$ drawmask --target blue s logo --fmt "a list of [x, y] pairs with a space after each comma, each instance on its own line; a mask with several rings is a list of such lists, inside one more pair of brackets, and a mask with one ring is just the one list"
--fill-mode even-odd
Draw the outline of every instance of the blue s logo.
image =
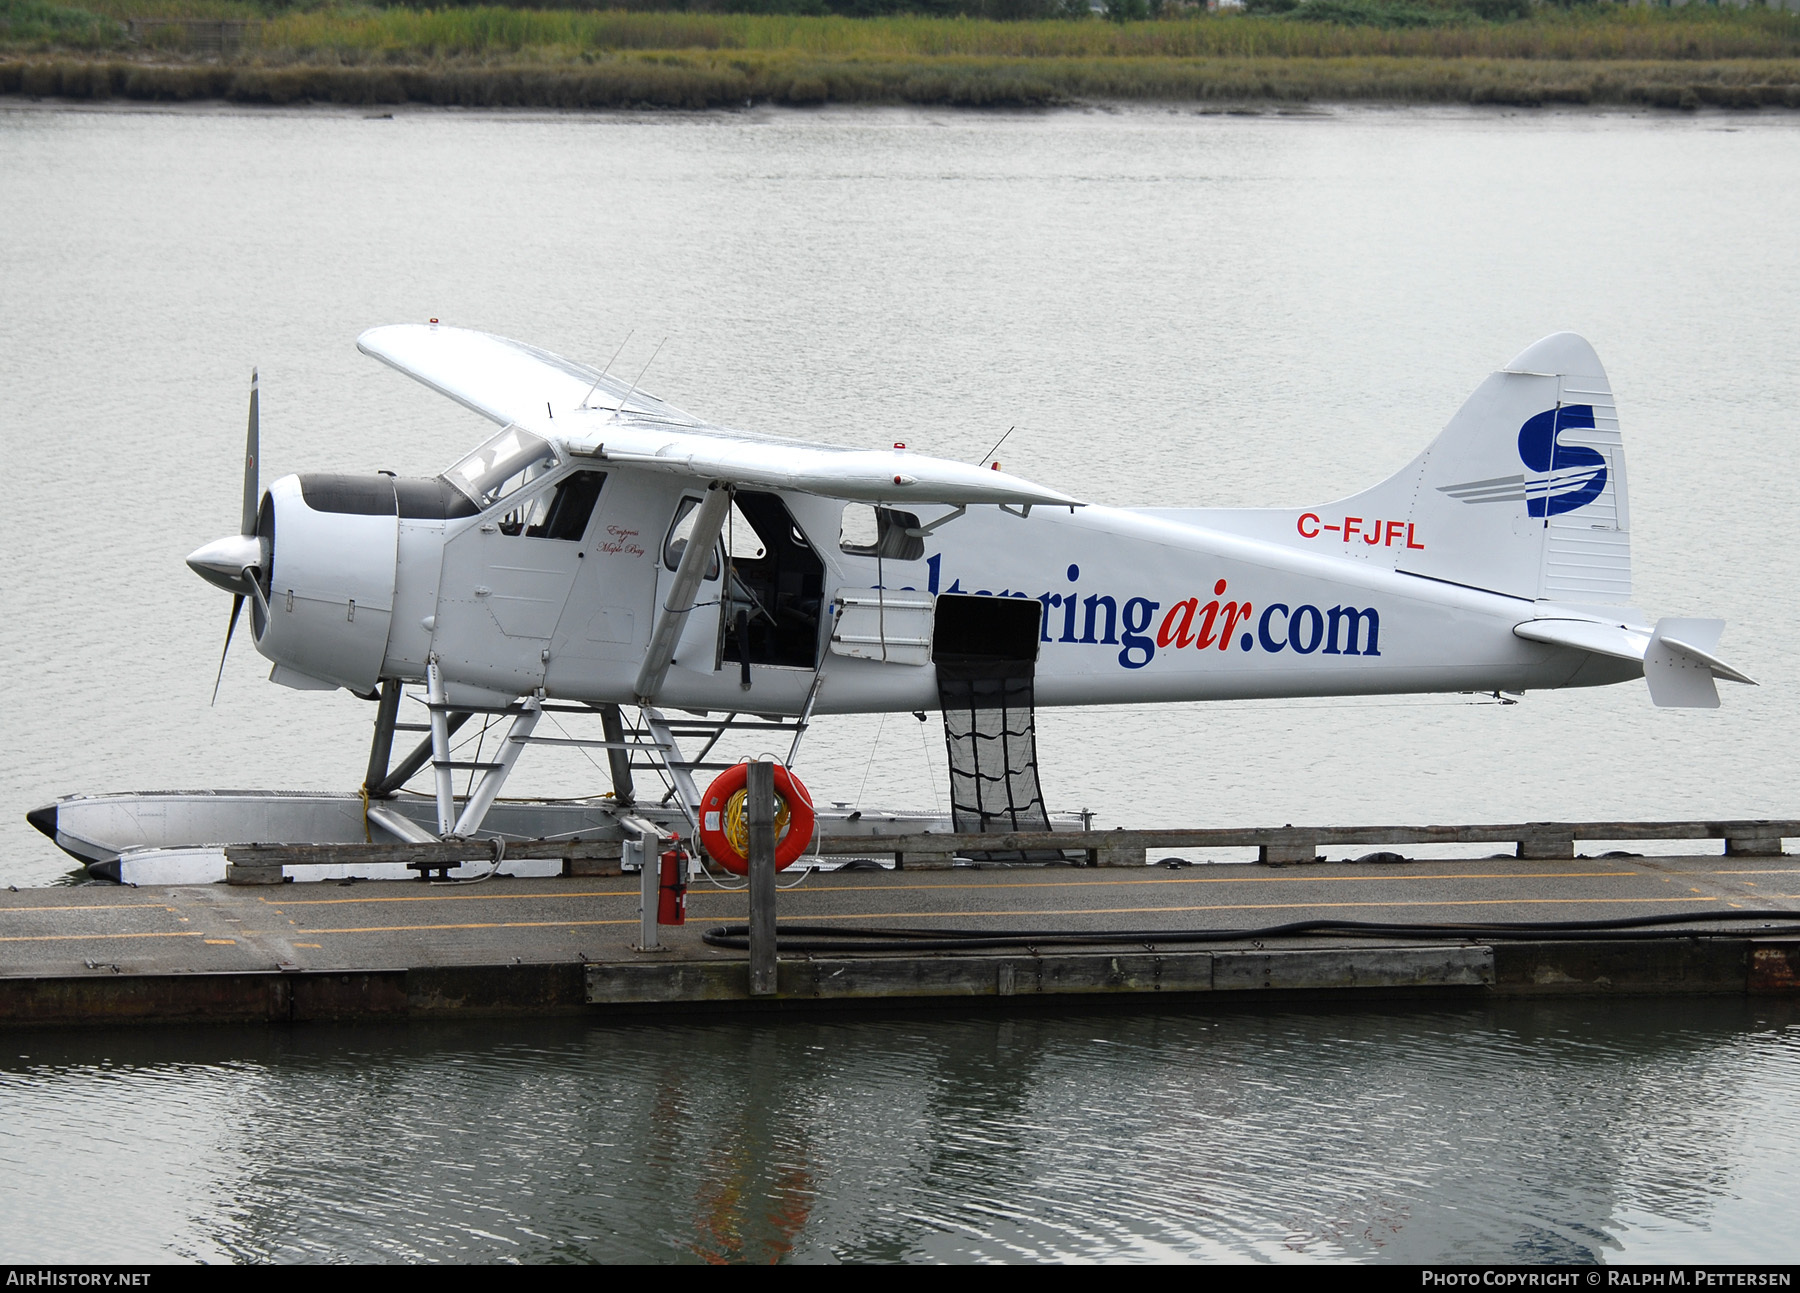
[[1606, 460], [1598, 451], [1588, 446], [1559, 444], [1558, 439], [1562, 431], [1595, 427], [1592, 405], [1567, 405], [1535, 415], [1522, 425], [1518, 439], [1519, 456], [1529, 470], [1547, 475], [1548, 479], [1528, 485], [1527, 509], [1531, 517], [1548, 517], [1570, 512], [1591, 503], [1604, 491], [1608, 476]]

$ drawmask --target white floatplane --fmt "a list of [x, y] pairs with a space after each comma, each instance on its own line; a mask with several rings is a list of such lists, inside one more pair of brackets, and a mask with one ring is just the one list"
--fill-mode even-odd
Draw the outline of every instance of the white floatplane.
[[[1629, 524], [1623, 446], [1610, 386], [1594, 350], [1573, 333], [1545, 337], [1488, 378], [1423, 453], [1384, 483], [1331, 504], [1266, 510], [1105, 507], [991, 468], [892, 449], [845, 449], [713, 427], [612, 376], [516, 341], [435, 324], [377, 327], [359, 338], [360, 349], [499, 424], [497, 432], [434, 479], [305, 473], [258, 485], [258, 400], [253, 382], [240, 531], [193, 552], [188, 565], [234, 597], [226, 647], [245, 601], [273, 682], [300, 689], [346, 689], [379, 704], [364, 791], [337, 796], [210, 792], [65, 798], [30, 817], [68, 851], [118, 877], [122, 858], [243, 841], [557, 837], [612, 827], [635, 813], [718, 850], [697, 772], [710, 766], [680, 748], [745, 726], [791, 733], [788, 766], [815, 715], [944, 709], [959, 830], [1048, 823], [1007, 715], [1046, 705], [1435, 692], [1508, 692], [1610, 684], [1644, 676], [1656, 706], [1716, 707], [1715, 679], [1752, 681], [1716, 655], [1722, 620], [1649, 619], [1630, 606]], [[530, 744], [604, 747], [611, 761], [611, 797], [550, 803], [497, 799]], [[471, 714], [510, 724], [490, 762], [458, 761], [450, 739]], [[538, 735], [544, 712], [591, 714], [604, 730], [593, 740]], [[660, 805], [640, 800], [630, 779], [634, 758], [654, 764], [671, 791]], [[919, 830], [920, 818], [855, 824], [839, 812], [831, 830]], [[406, 687], [422, 689], [428, 723], [397, 721]], [[394, 733], [421, 731], [418, 750], [390, 768]], [[430, 793], [402, 790], [430, 765]]]

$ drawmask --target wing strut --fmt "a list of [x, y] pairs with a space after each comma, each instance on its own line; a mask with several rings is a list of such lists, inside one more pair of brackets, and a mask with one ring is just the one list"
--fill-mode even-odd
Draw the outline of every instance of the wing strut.
[[732, 492], [714, 482], [699, 508], [666, 602], [658, 617], [647, 653], [634, 688], [637, 705], [648, 706], [653, 703], [667, 675], [686, 619], [692, 609], [698, 589], [728, 516]]

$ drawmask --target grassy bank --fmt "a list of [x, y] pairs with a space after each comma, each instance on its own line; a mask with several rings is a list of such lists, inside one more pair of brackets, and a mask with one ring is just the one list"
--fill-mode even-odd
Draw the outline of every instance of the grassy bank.
[[[1427, 26], [1363, 18], [1416, 12], [1376, 0], [1348, 9], [1343, 0], [1310, 0], [1335, 16], [1218, 14], [1129, 23], [1072, 20], [1007, 22], [917, 17], [861, 19], [757, 14], [496, 9], [372, 9], [327, 2], [304, 10], [230, 0], [91, 0], [79, 10], [35, 0], [0, 0], [0, 93], [42, 97], [567, 107], [640, 106], [699, 108], [759, 102], [1040, 105], [1092, 99], [1207, 101], [1355, 101], [1773, 106], [1800, 107], [1800, 15], [1768, 10], [1619, 8], [1538, 9], [1492, 22], [1450, 0], [1405, 0], [1437, 5]], [[124, 32], [123, 17], [239, 20], [225, 55], [207, 57], [191, 28], [176, 22]]]
[[469, 107], [603, 108], [608, 107], [713, 108], [764, 102], [799, 105], [839, 103], [1030, 107], [1090, 100], [1154, 100], [1225, 103], [1379, 102], [1537, 105], [1560, 104], [1800, 108], [1800, 61], [1614, 62], [1406, 58], [1309, 59], [977, 60], [973, 59], [842, 61], [781, 57], [671, 58], [619, 57], [577, 67], [446, 64], [427, 66], [160, 64], [94, 59], [0, 62], [0, 94], [91, 100], [117, 99], [168, 102], [210, 100], [268, 104], [316, 102], [371, 106], [409, 103]]

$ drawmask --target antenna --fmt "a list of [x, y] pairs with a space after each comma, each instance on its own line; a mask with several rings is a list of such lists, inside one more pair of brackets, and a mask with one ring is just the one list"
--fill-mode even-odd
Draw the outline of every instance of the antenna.
[[617, 417], [622, 410], [624, 404], [635, 392], [642, 377], [666, 343], [667, 337], [665, 336], [651, 356], [645, 363], [627, 391], [613, 411], [613, 419]]
[[1013, 426], [1009, 426], [1008, 430], [1001, 437], [984, 457], [979, 465], [984, 466], [993, 458], [1005, 441], [1016, 428], [1016, 424]]
[[611, 364], [615, 362], [635, 331], [633, 328], [622, 342], [583, 399], [579, 407], [583, 409], [588, 409], [588, 401], [610, 370]]

